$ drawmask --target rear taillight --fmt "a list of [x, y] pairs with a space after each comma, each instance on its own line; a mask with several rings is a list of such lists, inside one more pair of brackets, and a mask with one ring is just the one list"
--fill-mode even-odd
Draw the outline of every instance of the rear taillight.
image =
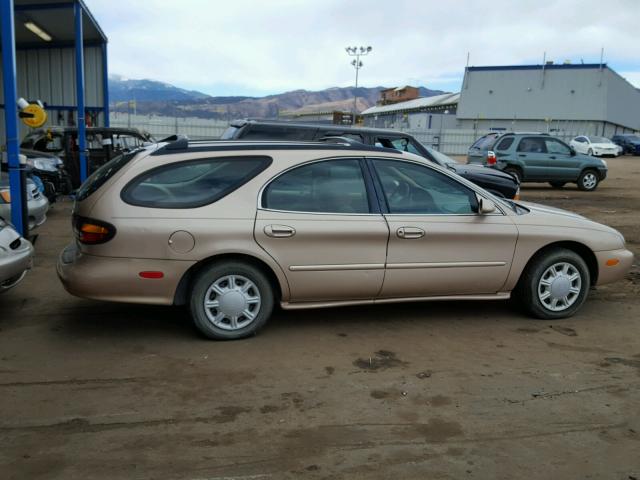
[[487, 154], [487, 165], [496, 165], [497, 161], [497, 159], [495, 153], [492, 151], [488, 151]]
[[106, 222], [84, 217], [74, 216], [73, 219], [73, 227], [76, 237], [81, 244], [94, 245], [107, 242], [115, 236], [116, 230], [114, 226]]

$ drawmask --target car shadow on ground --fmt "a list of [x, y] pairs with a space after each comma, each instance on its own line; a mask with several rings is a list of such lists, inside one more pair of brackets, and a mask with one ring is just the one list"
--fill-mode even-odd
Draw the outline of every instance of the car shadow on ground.
[[[458, 322], [459, 326], [494, 321], [527, 321], [526, 317], [506, 301], [471, 302], [411, 302], [392, 304], [301, 310], [283, 310], [277, 307], [263, 331], [274, 333], [285, 330], [301, 331], [306, 330], [321, 331], [325, 330], [329, 333], [368, 326], [378, 329], [418, 326], [430, 326]], [[201, 339], [205, 338], [193, 327], [187, 307], [137, 305], [82, 301], [63, 309], [57, 322], [52, 325], [51, 331], [64, 336], [77, 338], [108, 337], [114, 340], [123, 339], [148, 339], [184, 338]]]

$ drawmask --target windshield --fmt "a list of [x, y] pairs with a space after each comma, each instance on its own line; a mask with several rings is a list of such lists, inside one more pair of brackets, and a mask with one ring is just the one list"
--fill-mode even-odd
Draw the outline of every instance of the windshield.
[[134, 156], [143, 149], [138, 149], [131, 152], [117, 156], [97, 169], [92, 175], [87, 178], [77, 191], [76, 200], [81, 201], [87, 198], [96, 191], [131, 160]]
[[589, 139], [591, 142], [592, 143], [611, 143], [611, 142], [608, 138], [602, 137], [589, 137]]
[[235, 134], [239, 129], [238, 127], [230, 126], [229, 126], [224, 132], [221, 137], [221, 140], [228, 140], [233, 139]]
[[452, 158], [438, 151], [423, 144], [425, 148], [434, 158], [439, 164], [444, 165], [454, 165], [459, 163]]

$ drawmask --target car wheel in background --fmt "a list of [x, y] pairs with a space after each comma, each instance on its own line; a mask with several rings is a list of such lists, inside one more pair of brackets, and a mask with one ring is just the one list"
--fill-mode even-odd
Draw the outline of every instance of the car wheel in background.
[[555, 188], [559, 188], [557, 189], [564, 187], [564, 185], [567, 183], [565, 182], [551, 181], [553, 182], [549, 182], [552, 187]]
[[530, 262], [523, 273], [515, 292], [522, 307], [532, 316], [539, 319], [557, 319], [571, 316], [579, 309], [586, 299], [590, 285], [590, 274], [584, 259], [570, 249], [556, 248], [538, 253]]
[[592, 191], [596, 189], [599, 183], [599, 177], [597, 172], [593, 170], [586, 170], [579, 176], [577, 184], [580, 190], [588, 191]]
[[503, 170], [504, 172], [509, 174], [512, 176], [520, 183], [522, 182], [522, 173], [519, 168], [515, 167], [508, 167]]
[[196, 327], [206, 336], [213, 339], [229, 340], [243, 338], [254, 334], [266, 323], [272, 312], [274, 303], [273, 289], [267, 277], [260, 269], [248, 264], [236, 262], [226, 262], [212, 265], [201, 272], [194, 281], [190, 300], [190, 312]]

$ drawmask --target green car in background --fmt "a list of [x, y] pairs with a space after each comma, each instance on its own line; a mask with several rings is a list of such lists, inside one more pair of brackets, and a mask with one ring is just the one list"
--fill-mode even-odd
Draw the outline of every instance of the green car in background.
[[468, 163], [480, 164], [499, 169], [514, 176], [521, 182], [547, 182], [556, 188], [560, 188], [567, 183], [577, 183], [579, 190], [591, 191], [595, 190], [600, 182], [606, 178], [607, 172], [607, 164], [604, 160], [578, 153], [564, 142], [547, 134], [533, 133], [490, 133], [477, 140], [470, 148], [468, 152]]

